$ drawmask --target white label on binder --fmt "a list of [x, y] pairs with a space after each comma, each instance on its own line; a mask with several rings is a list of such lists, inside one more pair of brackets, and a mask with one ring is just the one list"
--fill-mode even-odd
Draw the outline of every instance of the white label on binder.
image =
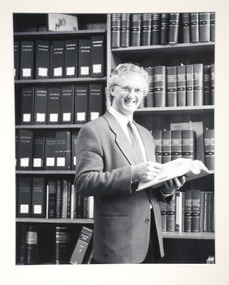
[[46, 160], [46, 166], [55, 166], [55, 158], [53, 157], [47, 157]]
[[76, 156], [74, 156], [73, 159], [73, 164], [75, 167], [76, 163]]
[[29, 158], [27, 157], [25, 158], [21, 158], [20, 161], [20, 166], [23, 167], [28, 167], [29, 165]]
[[71, 113], [63, 113], [63, 121], [66, 122], [70, 122], [71, 120]]
[[58, 114], [56, 113], [51, 113], [49, 117], [51, 123], [52, 122], [58, 122]]
[[64, 167], [65, 165], [65, 157], [58, 157], [57, 160], [57, 166], [60, 167]]
[[22, 76], [25, 77], [31, 77], [31, 68], [23, 68], [22, 71]]
[[91, 112], [90, 115], [91, 120], [94, 120], [98, 118], [99, 116], [99, 112]]
[[42, 165], [42, 159], [40, 158], [34, 158], [33, 161], [33, 167], [41, 167]]
[[29, 205], [27, 204], [21, 204], [20, 207], [20, 212], [21, 214], [25, 214], [29, 213]]
[[42, 213], [42, 209], [41, 205], [34, 205], [34, 214], [41, 214]]
[[49, 76], [48, 75], [48, 69], [46, 68], [39, 67], [38, 70], [38, 76], [45, 77]]
[[86, 117], [86, 113], [84, 112], [78, 112], [77, 115], [77, 121], [85, 121]]
[[23, 122], [31, 122], [31, 114], [27, 113], [23, 114]]
[[45, 113], [37, 113], [36, 116], [36, 122], [45, 122]]
[[93, 74], [101, 73], [102, 71], [102, 65], [100, 64], [95, 64], [92, 66], [93, 70]]
[[58, 68], [54, 68], [54, 75], [55, 77], [62, 76], [62, 67], [56, 67]]
[[80, 74], [83, 75], [89, 75], [89, 67], [87, 66], [82, 66], [80, 69]]
[[66, 75], [69, 76], [74, 76], [75, 74], [75, 67], [67, 67], [66, 70]]

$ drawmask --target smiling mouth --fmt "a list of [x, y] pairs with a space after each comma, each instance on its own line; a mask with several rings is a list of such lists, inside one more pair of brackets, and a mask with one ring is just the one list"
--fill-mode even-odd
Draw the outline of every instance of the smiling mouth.
[[123, 100], [126, 102], [124, 103], [131, 104], [136, 104], [137, 101], [135, 100], [131, 100], [127, 98]]

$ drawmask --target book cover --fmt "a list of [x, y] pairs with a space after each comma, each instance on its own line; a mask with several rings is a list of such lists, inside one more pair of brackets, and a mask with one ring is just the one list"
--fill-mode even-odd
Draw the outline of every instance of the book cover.
[[206, 129], [204, 132], [204, 149], [205, 163], [206, 167], [210, 170], [214, 170], [214, 152], [215, 142], [214, 133], [214, 129]]
[[215, 63], [211, 64], [211, 93], [212, 103], [214, 106], [215, 102], [215, 64], [213, 64]]
[[32, 217], [37, 218], [44, 218], [46, 215], [46, 193], [45, 178], [43, 177], [33, 177], [32, 184]]
[[210, 15], [210, 41], [215, 42], [215, 12], [211, 12]]
[[75, 96], [74, 113], [74, 122], [75, 124], [79, 124], [86, 123], [88, 120], [88, 85], [76, 85], [75, 88]]
[[98, 118], [98, 117], [102, 115], [103, 99], [103, 85], [98, 83], [99, 84], [89, 84], [89, 93], [88, 110], [89, 120], [93, 120]]
[[172, 130], [171, 133], [171, 160], [172, 160], [183, 157], [182, 156], [182, 131], [180, 130]]
[[32, 170], [32, 165], [33, 147], [33, 130], [21, 129], [19, 130], [18, 147], [18, 170]]
[[21, 93], [21, 120], [20, 118], [21, 125], [31, 125], [33, 124], [34, 114], [34, 87], [23, 87]]
[[45, 135], [43, 131], [44, 130], [35, 130], [33, 136], [33, 151], [32, 162], [33, 160], [32, 166], [33, 170], [42, 170], [44, 167], [44, 163], [45, 139]]
[[20, 41], [16, 40], [14, 42], [14, 79], [17, 80], [19, 79], [19, 75], [20, 59]]
[[133, 13], [135, 14], [131, 14], [131, 34], [130, 32], [131, 38], [130, 45], [133, 46], [140, 46], [141, 42], [141, 14], [139, 13]]
[[28, 227], [26, 235], [26, 253], [25, 264], [27, 265], [31, 265], [38, 264], [38, 226], [36, 225], [28, 225]]
[[175, 211], [175, 231], [178, 232], [184, 232], [184, 209], [185, 193], [181, 191], [176, 191], [175, 194], [175, 202], [176, 206]]
[[32, 177], [27, 177], [21, 176], [17, 178], [17, 191], [16, 195], [17, 199], [17, 217], [30, 217], [31, 215], [31, 207], [32, 187]]
[[56, 226], [56, 230], [55, 249], [56, 247], [55, 254], [55, 260], [56, 264], [64, 264], [69, 263], [69, 262], [71, 255], [71, 237], [69, 228], [66, 226]]
[[202, 42], [210, 42], [210, 12], [203, 12], [199, 13], [199, 41]]
[[172, 45], [177, 44], [178, 42], [178, 37], [180, 17], [179, 18], [180, 14], [178, 13], [170, 13], [169, 16], [169, 36], [168, 43]]
[[203, 65], [201, 62], [200, 64], [196, 63], [197, 64], [193, 64], [193, 70], [194, 82], [193, 80], [194, 86], [194, 106], [202, 106], [203, 104], [203, 98], [204, 100], [203, 93]]
[[182, 157], [194, 160], [196, 157], [196, 132], [193, 130], [182, 130]]
[[71, 162], [72, 160], [72, 170], [75, 170], [76, 166], [76, 144], [78, 132], [78, 130], [72, 130], [72, 141], [71, 145], [72, 149], [71, 148], [72, 157]]
[[200, 232], [204, 232], [204, 219], [205, 213], [204, 215], [205, 207], [205, 191], [201, 191], [200, 202]]
[[114, 48], [118, 48], [120, 47], [120, 43], [121, 25], [121, 14], [119, 13], [115, 13], [117, 14], [111, 14], [111, 47]]
[[64, 76], [64, 60], [65, 54], [64, 56], [65, 45], [64, 40], [54, 40], [52, 41], [51, 50], [51, 78], [63, 78]]
[[35, 125], [40, 124], [46, 124], [47, 122], [47, 112], [48, 94], [48, 89], [45, 87], [35, 87], [34, 100], [34, 123]]
[[192, 224], [191, 226], [192, 232], [200, 232], [200, 215], [201, 197], [201, 190], [192, 189], [192, 204], [191, 208], [192, 214]]
[[56, 155], [55, 151], [56, 147], [56, 131], [54, 130], [47, 130], [45, 133], [45, 170], [55, 170], [56, 166]]
[[175, 194], [173, 194], [171, 202], [166, 204], [166, 231], [169, 232], [175, 232], [176, 218], [175, 214], [176, 210], [176, 205]]
[[79, 46], [78, 63], [78, 77], [90, 77], [91, 73], [91, 38], [86, 38], [88, 39], [79, 39]]
[[23, 80], [33, 79], [34, 77], [34, 60], [35, 46], [34, 41], [20, 41], [20, 79]]
[[204, 105], [212, 105], [211, 87], [211, 65], [205, 65], [204, 63], [203, 68], [203, 78], [204, 88], [203, 86], [204, 92]]
[[62, 216], [62, 205], [63, 193], [62, 180], [59, 180], [59, 178], [56, 182], [56, 218], [61, 218]]
[[189, 43], [191, 42], [190, 37], [190, 23], [191, 25], [190, 18], [190, 13], [181, 13], [181, 24], [182, 38], [182, 42], [185, 43]]
[[130, 43], [130, 13], [122, 13], [121, 15], [121, 19], [120, 36], [120, 46], [123, 47], [129, 47]]
[[35, 43], [35, 78], [38, 79], [46, 79], [50, 77], [50, 41], [46, 40], [36, 40]]
[[62, 213], [61, 218], [66, 219], [67, 217], [67, 210], [68, 204], [67, 206], [68, 200], [68, 183], [66, 179], [63, 179], [62, 182]]
[[162, 162], [163, 164], [168, 162], [171, 161], [171, 131], [169, 130], [163, 130], [162, 133]]
[[191, 30], [191, 43], [195, 43], [199, 42], [199, 13], [195, 12], [191, 13], [190, 14]]
[[66, 130], [56, 130], [55, 132], [55, 136], [56, 144], [55, 148], [56, 168], [58, 170], [70, 170], [71, 168], [71, 135], [70, 131]]
[[143, 13], [142, 15], [142, 19], [141, 36], [141, 45], [144, 46], [149, 46], [151, 43], [151, 21], [152, 23], [151, 13]]
[[162, 231], [165, 232], [166, 232], [167, 227], [166, 222], [167, 222], [166, 213], [166, 203], [163, 201], [159, 201], [159, 205], [161, 214], [161, 219]]
[[57, 187], [56, 180], [52, 179], [49, 179], [47, 182], [47, 195], [46, 204], [47, 208], [46, 209], [46, 218], [56, 218], [56, 209], [57, 191]]
[[63, 85], [61, 88], [60, 110], [60, 123], [63, 124], [73, 124], [74, 118], [74, 85]]
[[71, 186], [71, 207], [70, 218], [75, 219], [73, 218], [77, 218], [77, 191], [75, 186], [74, 185], [73, 183]]
[[186, 106], [186, 69], [184, 65], [180, 65], [182, 66], [177, 66], [177, 106]]
[[78, 68], [78, 40], [76, 39], [69, 39], [64, 41], [64, 77], [67, 78], [75, 78], [79, 75], [77, 74]]
[[161, 25], [160, 20], [161, 22], [160, 14], [158, 13], [152, 13], [152, 19], [151, 36], [151, 45], [159, 45], [160, 43], [160, 31]]
[[166, 69], [166, 106], [170, 106], [169, 107], [173, 106], [177, 106], [177, 70], [176, 66], [167, 66]]
[[153, 107], [154, 105], [153, 83], [153, 74], [154, 70], [153, 67], [145, 67], [145, 69], [147, 72], [149, 76], [149, 82], [150, 80], [148, 92], [146, 97], [145, 100], [145, 107]]
[[160, 43], [161, 45], [165, 45], [168, 44], [168, 38], [169, 22], [169, 13], [161, 13], [161, 20], [160, 37]]
[[155, 66], [154, 69], [154, 106], [157, 107], [165, 107], [166, 103], [166, 67], [164, 66]]
[[24, 224], [20, 225], [20, 227], [19, 232], [20, 230], [19, 236], [20, 242], [19, 247], [17, 251], [17, 258], [16, 256], [17, 263], [21, 264], [25, 264], [26, 252], [26, 241], [27, 229], [27, 225], [25, 224]]
[[191, 64], [189, 64], [185, 66], [186, 74], [186, 105], [189, 106], [194, 106], [194, 80], [193, 69], [193, 65]]
[[101, 77], [105, 76], [105, 39], [104, 35], [95, 35], [91, 37], [91, 58], [90, 62], [91, 66], [90, 67], [91, 73], [91, 77]]
[[93, 231], [89, 228], [85, 226], [83, 226], [77, 241], [74, 249], [71, 256], [70, 261], [71, 264], [84, 264], [89, 256], [90, 252], [90, 246], [91, 244]]
[[162, 132], [164, 131], [160, 130], [152, 130], [152, 134], [154, 138], [155, 148], [155, 152], [156, 162], [161, 163], [162, 163]]
[[186, 189], [185, 192], [184, 210], [184, 232], [191, 232], [192, 230], [192, 190]]
[[61, 92], [61, 88], [59, 87], [48, 87], [47, 106], [47, 123], [50, 124], [59, 124], [60, 122], [60, 108]]

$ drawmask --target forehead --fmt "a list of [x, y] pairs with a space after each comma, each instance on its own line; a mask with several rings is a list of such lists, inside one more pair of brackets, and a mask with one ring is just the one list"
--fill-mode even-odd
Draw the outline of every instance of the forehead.
[[144, 78], [141, 74], [135, 73], [132, 73], [128, 74], [124, 74], [119, 77], [119, 83], [123, 85], [139, 86], [143, 86], [147, 83], [146, 82]]

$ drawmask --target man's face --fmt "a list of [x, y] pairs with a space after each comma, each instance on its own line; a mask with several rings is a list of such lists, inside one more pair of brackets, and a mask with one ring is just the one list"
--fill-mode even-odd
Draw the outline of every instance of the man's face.
[[112, 107], [117, 110], [117, 111], [123, 115], [128, 116], [132, 115], [139, 106], [140, 105], [143, 98], [144, 94], [145, 81], [143, 77], [137, 74], [127, 74], [129, 75], [125, 75], [121, 76], [118, 84], [113, 86], [113, 89], [111, 90], [111, 94], [113, 97]]

